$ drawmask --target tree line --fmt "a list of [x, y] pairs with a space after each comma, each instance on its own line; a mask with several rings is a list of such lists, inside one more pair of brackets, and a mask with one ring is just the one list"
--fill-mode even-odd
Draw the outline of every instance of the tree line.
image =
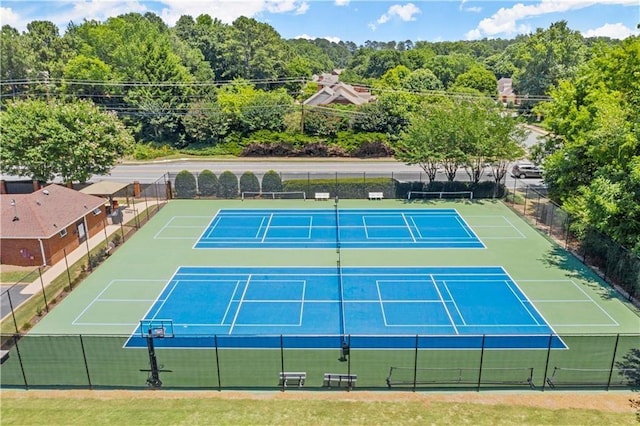
[[[97, 22], [71, 23], [63, 35], [51, 21], [32, 21], [22, 33], [5, 24], [0, 34], [0, 159], [3, 173], [28, 175], [43, 181], [58, 176], [68, 181], [82, 181], [111, 167], [119, 157], [133, 153], [140, 157], [175, 152], [246, 155], [394, 155], [403, 162], [420, 165], [429, 177], [440, 167], [451, 177], [459, 167], [468, 171], [471, 182], [477, 182], [485, 164], [491, 164], [495, 178], [505, 175], [508, 162], [524, 155], [518, 123], [508, 112], [540, 117], [551, 136], [528, 155], [542, 166], [551, 196], [578, 218], [576, 228], [594, 226], [640, 253], [639, 66], [640, 40], [632, 36], [623, 41], [585, 38], [561, 21], [516, 39], [444, 42], [405, 41], [352, 43], [323, 40], [284, 40], [270, 25], [242, 16], [229, 25], [207, 15], [183, 16], [170, 28], [157, 15], [132, 13]], [[364, 104], [309, 107], [301, 103], [320, 88], [312, 75], [341, 68], [340, 80], [370, 90], [376, 101]], [[509, 111], [496, 101], [498, 77], [511, 77], [520, 102]], [[62, 168], [57, 160], [62, 157], [77, 159]]]

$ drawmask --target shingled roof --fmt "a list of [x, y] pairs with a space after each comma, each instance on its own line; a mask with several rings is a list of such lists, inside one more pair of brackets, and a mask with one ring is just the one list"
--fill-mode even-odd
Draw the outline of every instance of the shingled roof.
[[53, 184], [29, 194], [0, 194], [0, 221], [2, 238], [21, 239], [29, 239], [38, 238], [47, 239], [61, 231], [87, 214], [103, 206], [106, 201], [102, 198], [86, 194], [58, 185]]

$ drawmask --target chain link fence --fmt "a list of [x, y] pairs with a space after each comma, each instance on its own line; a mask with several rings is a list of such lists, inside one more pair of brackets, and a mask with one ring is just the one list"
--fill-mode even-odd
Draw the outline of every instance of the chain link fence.
[[[640, 386], [640, 335], [560, 335], [569, 349], [554, 349], [550, 343], [559, 336], [537, 336], [548, 340], [549, 348], [533, 350], [521, 349], [495, 350], [492, 336], [464, 336], [467, 344], [471, 337], [478, 346], [471, 349], [432, 349], [431, 336], [410, 336], [384, 337], [385, 343], [405, 348], [390, 350], [358, 348], [358, 336], [347, 336], [351, 348], [321, 349], [305, 348], [301, 341], [312, 342], [313, 338], [298, 336], [265, 336], [271, 349], [232, 348], [234, 336], [219, 336], [226, 341], [222, 348], [218, 336], [199, 336], [210, 341], [210, 348], [185, 347], [181, 348], [123, 348], [129, 336], [47, 335], [2, 335], [4, 353], [0, 371], [2, 388], [32, 389], [37, 388], [145, 388], [150, 386], [172, 389], [262, 389], [266, 390], [319, 389], [394, 389], [417, 390], [440, 389], [490, 390], [520, 388], [525, 390], [584, 389], [634, 389]], [[450, 336], [454, 346], [456, 337]]]

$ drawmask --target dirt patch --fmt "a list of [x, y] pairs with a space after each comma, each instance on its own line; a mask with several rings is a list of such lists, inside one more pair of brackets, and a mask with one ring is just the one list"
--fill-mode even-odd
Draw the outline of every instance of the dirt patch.
[[295, 391], [281, 392], [193, 391], [91, 391], [87, 390], [41, 391], [36, 390], [24, 391], [8, 391], [4, 390], [0, 395], [12, 398], [66, 398], [111, 400], [120, 399], [193, 399], [260, 400], [298, 400], [375, 401], [388, 402], [401, 401], [406, 402], [410, 401], [421, 402], [426, 405], [436, 402], [463, 403], [536, 407], [550, 409], [590, 409], [608, 412], [632, 413], [636, 410], [631, 406], [630, 399], [639, 399], [638, 393], [628, 392], [555, 392], [535, 393], [487, 392], [425, 393], [399, 392], [369, 392], [365, 391], [349, 392], [315, 392]]

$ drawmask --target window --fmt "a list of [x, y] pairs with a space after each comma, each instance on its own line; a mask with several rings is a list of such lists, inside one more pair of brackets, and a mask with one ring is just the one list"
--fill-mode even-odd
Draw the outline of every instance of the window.
[[65, 237], [67, 235], [67, 231], [68, 230], [64, 229], [60, 231], [59, 234], [61, 238]]
[[99, 208], [97, 208], [93, 210], [93, 215], [96, 216], [101, 214], [102, 210]]

